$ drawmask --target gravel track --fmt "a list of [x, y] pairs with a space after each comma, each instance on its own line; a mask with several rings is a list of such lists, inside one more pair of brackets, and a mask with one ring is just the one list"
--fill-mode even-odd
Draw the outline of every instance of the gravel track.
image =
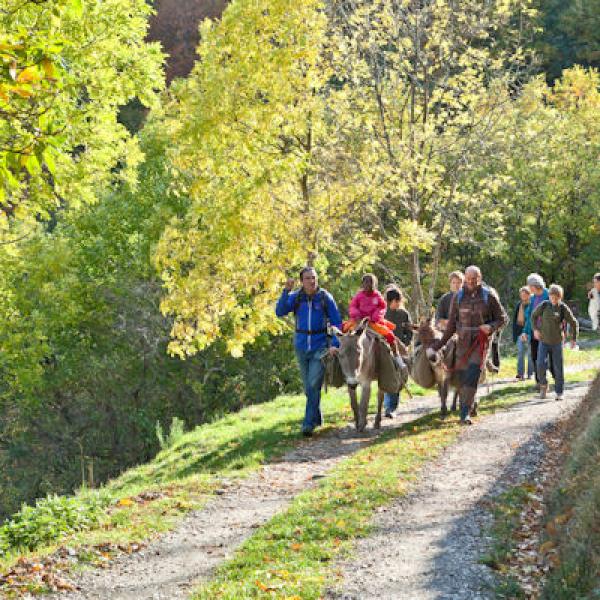
[[[201, 510], [189, 514], [175, 530], [156, 539], [138, 553], [120, 556], [107, 569], [93, 569], [85, 571], [73, 581], [79, 588], [78, 592], [52, 594], [47, 598], [77, 600], [173, 600], [188, 597], [191, 588], [199, 581], [208, 578], [218, 565], [232, 555], [236, 548], [258, 528], [279, 512], [285, 509], [297, 494], [309, 488], [342, 460], [372, 442], [381, 433], [372, 430], [372, 420], [366, 432], [359, 434], [350, 426], [301, 442], [278, 461], [264, 466], [256, 473], [245, 479], [224, 481], [217, 495]], [[397, 419], [383, 419], [381, 432], [396, 427], [440, 408], [436, 395], [416, 398], [399, 407]]]
[[[372, 442], [380, 433], [372, 430], [372, 420], [367, 431], [359, 435], [352, 425], [302, 442], [279, 460], [265, 466], [246, 479], [223, 481], [222, 487], [203, 509], [189, 514], [176, 529], [153, 540], [140, 552], [119, 557], [105, 569], [84, 570], [74, 581], [79, 591], [45, 596], [57, 600], [174, 600], [188, 597], [191, 590], [198, 582], [209, 578], [216, 567], [232, 555], [236, 548], [259, 527], [287, 507], [296, 495], [309, 488], [342, 460]], [[467, 485], [467, 480], [445, 468], [431, 479], [427, 474], [423, 485], [446, 487], [446, 483], [435, 479], [448, 477], [447, 493], [454, 492], [454, 497], [442, 501], [442, 505], [432, 505], [418, 518], [429, 519], [420, 530], [425, 531], [434, 525], [429, 517], [437, 515], [436, 520], [449, 513], [441, 508], [449, 501], [459, 508], [464, 502], [456, 502], [457, 485]], [[400, 406], [395, 420], [383, 419], [381, 431], [395, 428], [439, 409], [439, 399], [435, 396], [417, 397]], [[385, 551], [391, 561], [373, 564], [373, 569], [365, 571], [364, 576], [367, 583], [376, 571], [396, 572], [402, 561], [402, 540], [397, 540], [397, 547]], [[459, 445], [472, 438], [504, 438], [504, 432], [496, 437], [494, 424], [500, 417], [496, 415], [484, 419], [464, 435]], [[515, 380], [498, 380], [491, 386], [481, 386], [480, 397]], [[401, 507], [393, 507], [387, 514], [406, 522], [416, 518], [401, 516]], [[396, 530], [386, 533], [384, 547], [390, 543], [388, 536], [404, 536], [411, 531]], [[533, 422], [522, 427], [522, 435], [527, 435], [539, 416], [537, 412]], [[359, 585], [350, 597], [362, 598], [380, 596], [363, 595]], [[476, 500], [480, 486], [472, 489], [465, 501]], [[348, 589], [353, 591], [356, 578], [348, 573]], [[422, 598], [418, 595], [399, 596], [394, 591], [390, 598]], [[505, 443], [498, 451], [498, 462], [507, 448]], [[489, 479], [479, 477], [474, 480], [485, 486]], [[415, 531], [414, 537], [417, 541], [425, 534]], [[373, 550], [384, 541], [379, 538], [372, 546]], [[564, 406], [572, 404], [570, 391]], [[511, 410], [506, 418], [510, 420], [515, 413]], [[463, 450], [452, 450], [452, 457]], [[359, 566], [367, 564], [359, 560]]]
[[557, 402], [552, 395], [541, 402], [533, 394], [529, 400], [480, 419], [475, 426], [465, 428], [460, 438], [435, 461], [426, 466], [413, 493], [381, 511], [375, 519], [375, 533], [357, 543], [353, 558], [339, 566], [343, 574], [341, 585], [326, 596], [331, 599], [424, 600], [476, 600], [493, 598], [494, 575], [492, 570], [478, 561], [491, 541], [484, 536], [491, 520], [486, 500], [513, 485], [529, 480], [540, 464], [546, 450], [540, 435], [543, 429], [577, 408], [589, 387], [588, 383], [567, 385], [564, 401]]

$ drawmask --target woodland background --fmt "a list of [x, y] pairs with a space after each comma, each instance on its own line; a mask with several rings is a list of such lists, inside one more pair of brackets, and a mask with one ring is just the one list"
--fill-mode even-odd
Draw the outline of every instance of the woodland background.
[[157, 424], [166, 429], [176, 416], [189, 427], [300, 387], [292, 356], [290, 326], [274, 319], [273, 304], [286, 277], [308, 260], [317, 266], [324, 284], [345, 307], [364, 270], [375, 270], [383, 283], [395, 281], [406, 291], [414, 316], [426, 313], [445, 288], [447, 272], [476, 262], [510, 308], [527, 273], [534, 270], [564, 285], [567, 300], [584, 306], [587, 282], [600, 267], [600, 79], [600, 1], [544, 0], [354, 2], [224, 1], [161, 0], [152, 7], [142, 0], [0, 0], [0, 519], [23, 503], [52, 492], [67, 493], [80, 485], [92, 463], [96, 484], [154, 456], [158, 447]]

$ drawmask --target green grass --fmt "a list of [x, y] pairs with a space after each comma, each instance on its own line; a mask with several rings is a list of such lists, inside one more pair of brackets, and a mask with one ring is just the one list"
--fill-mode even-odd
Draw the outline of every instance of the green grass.
[[515, 544], [515, 534], [520, 525], [521, 512], [530, 500], [530, 495], [535, 491], [535, 487], [527, 484], [512, 487], [494, 499], [490, 506], [493, 517], [493, 523], [489, 532], [493, 541], [487, 554], [480, 558], [480, 562], [490, 567], [498, 572], [497, 584], [495, 589], [496, 597], [502, 599], [516, 599], [525, 598], [525, 595], [519, 584], [508, 572], [507, 564]]
[[459, 429], [454, 423], [441, 421], [438, 415], [431, 415], [384, 434], [371, 445], [343, 462], [317, 488], [300, 494], [292, 503], [288, 510], [274, 518], [243, 544], [234, 558], [219, 569], [214, 580], [197, 591], [193, 597], [197, 599], [280, 598], [320, 598], [331, 571], [331, 564], [338, 554], [348, 550], [352, 540], [368, 533], [373, 511], [404, 492], [415, 478], [419, 466], [436, 455], [456, 438]]
[[[211, 423], [200, 426], [178, 438], [172, 446], [160, 452], [151, 462], [129, 470], [102, 488], [102, 496], [108, 507], [85, 531], [55, 530], [54, 540], [46, 539], [30, 546], [33, 550], [22, 547], [9, 546], [0, 552], [0, 573], [9, 569], [20, 556], [42, 557], [52, 553], [62, 544], [74, 548], [108, 544], [116, 545], [144, 541], [159, 533], [172, 529], [187, 512], [201, 508], [211, 496], [223, 478], [244, 477], [281, 455], [298, 441], [300, 424], [304, 408], [304, 396], [282, 396], [271, 402], [249, 407]], [[323, 396], [322, 407], [326, 424], [317, 435], [322, 435], [351, 422], [351, 413], [346, 390], [331, 390]], [[75, 502], [85, 508], [94, 492], [85, 490], [73, 496]], [[411, 383], [409, 387], [414, 397], [433, 393]], [[156, 499], [139, 499], [139, 495], [148, 492], [155, 493]], [[589, 352], [582, 352], [578, 357], [589, 356]], [[498, 408], [502, 394], [498, 391]]]
[[[39, 557], [51, 554], [61, 543], [76, 547], [110, 544], [115, 545], [141, 541], [173, 528], [184, 514], [202, 507], [223, 478], [244, 477], [286, 452], [298, 441], [305, 399], [299, 396], [281, 396], [271, 402], [251, 406], [211, 423], [200, 426], [178, 438], [175, 444], [163, 450], [149, 463], [131, 469], [105, 486], [101, 493], [103, 502], [110, 507], [85, 530], [76, 532], [71, 528], [57, 526], [37, 543], [16, 545], [0, 537], [0, 571], [5, 571], [13, 565], [19, 556], [28, 555], [34, 550]], [[339, 389], [323, 394], [322, 409], [326, 425], [318, 431], [320, 435], [347, 424], [352, 418], [346, 390]], [[71, 501], [83, 511], [97, 495], [94, 491], [81, 490]], [[129, 503], [128, 499], [150, 491], [158, 495], [156, 500]], [[411, 383], [410, 390], [415, 397], [428, 392]]]
[[[425, 462], [433, 459], [457, 438], [460, 428], [456, 419], [442, 421], [437, 412], [379, 436], [376, 442], [344, 461], [317, 487], [298, 496], [287, 511], [275, 517], [242, 545], [233, 558], [219, 568], [213, 580], [201, 586], [192, 597], [196, 600], [250, 598], [298, 598], [309, 600], [322, 597], [325, 589], [336, 584], [335, 560], [350, 551], [355, 540], [368, 534], [374, 511], [379, 507], [406, 493]], [[481, 402], [480, 413], [484, 415], [506, 408], [525, 399], [531, 392], [532, 385], [525, 383], [517, 383], [494, 392]], [[568, 381], [581, 380], [585, 376], [578, 373], [567, 377]]]

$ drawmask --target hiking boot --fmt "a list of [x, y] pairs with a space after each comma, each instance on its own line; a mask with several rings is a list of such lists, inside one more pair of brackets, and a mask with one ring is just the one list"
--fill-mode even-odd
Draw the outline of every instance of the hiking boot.
[[302, 435], [305, 437], [309, 438], [313, 436], [313, 430], [311, 429], [302, 429]]
[[558, 401], [562, 401], [564, 398], [563, 394], [556, 394], [556, 396], [555, 400]]
[[544, 399], [546, 398], [548, 386], [546, 385], [540, 385], [539, 388], [539, 399]]
[[390, 411], [386, 411], [384, 416], [387, 418], [392, 419], [394, 418], [394, 416]]
[[519, 374], [518, 373], [515, 377], [515, 379], [519, 380], [523, 380], [524, 378], [524, 376]]
[[460, 420], [460, 425], [472, 425], [472, 421], [470, 417], [468, 416], [465, 418]]

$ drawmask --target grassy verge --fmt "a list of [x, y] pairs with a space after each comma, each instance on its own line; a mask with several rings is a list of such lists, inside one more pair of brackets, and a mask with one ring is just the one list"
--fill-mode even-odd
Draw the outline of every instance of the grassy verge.
[[[129, 470], [100, 490], [83, 490], [71, 497], [56, 497], [40, 501], [36, 507], [26, 507], [0, 528], [0, 573], [8, 571], [20, 557], [37, 560], [55, 552], [60, 546], [117, 549], [148, 539], [157, 534], [172, 529], [186, 512], [201, 508], [224, 478], [244, 477], [289, 450], [299, 440], [299, 421], [303, 413], [304, 401], [303, 396], [284, 396], [264, 404], [251, 406], [211, 423], [200, 426], [180, 437], [148, 463]], [[319, 436], [346, 424], [352, 417], [345, 390], [330, 390], [323, 398], [322, 406], [326, 425], [320, 429]], [[80, 552], [82, 560], [102, 560], [106, 554]], [[411, 383], [411, 393], [416, 396], [425, 395], [426, 391]]]
[[[14, 566], [18, 559], [37, 561], [54, 553], [61, 547], [75, 548], [81, 561], [102, 562], [111, 554], [173, 528], [186, 513], [203, 506], [224, 478], [243, 477], [281, 455], [298, 441], [299, 421], [303, 413], [304, 401], [303, 396], [285, 396], [264, 404], [252, 406], [182, 435], [147, 464], [131, 469], [99, 491], [82, 491], [69, 498], [67, 503], [83, 518], [66, 524], [62, 507], [65, 497], [56, 499], [58, 511], [50, 520], [37, 526], [38, 521], [44, 521], [44, 510], [34, 507], [13, 518], [15, 536], [0, 535], [0, 573], [6, 572]], [[352, 419], [346, 390], [330, 390], [322, 402], [326, 425], [320, 432], [325, 433], [348, 423]], [[414, 396], [430, 393], [411, 383], [410, 388]], [[102, 549], [95, 552], [87, 552], [86, 548]], [[21, 528], [27, 530], [25, 536], [18, 533]]]
[[600, 473], [597, 468], [600, 463], [600, 376], [592, 388], [590, 411], [580, 423], [579, 433], [571, 446], [571, 452], [563, 468], [559, 483], [551, 494], [545, 523], [546, 543], [554, 545], [558, 551], [558, 560], [547, 578], [541, 597], [548, 600], [570, 600], [574, 598], [600, 598]]
[[508, 562], [516, 542], [516, 534], [521, 524], [521, 515], [531, 498], [531, 494], [536, 491], [535, 486], [524, 484], [522, 485], [514, 486], [494, 499], [490, 507], [493, 517], [493, 524], [489, 532], [493, 541], [487, 554], [481, 557], [480, 562], [488, 566], [498, 572], [497, 586], [495, 590], [497, 599], [520, 599], [526, 597], [519, 583], [508, 571]]
[[[600, 597], [600, 529], [600, 477], [596, 472], [600, 454], [600, 377], [595, 369], [568, 374], [566, 380], [572, 383], [596, 378], [580, 408], [561, 424], [558, 436], [560, 440], [542, 479], [546, 484], [526, 483], [512, 487], [494, 499], [491, 508], [494, 519], [490, 531], [493, 540], [489, 553], [480, 560], [498, 572], [496, 598], [517, 599], [530, 597], [531, 588], [538, 588], [535, 596], [549, 600]], [[515, 558], [515, 548], [524, 546], [531, 551], [537, 547], [536, 568]], [[542, 518], [532, 516], [532, 509], [545, 508]], [[569, 450], [569, 439], [575, 439], [571, 452], [564, 457], [564, 452]], [[519, 580], [526, 574], [524, 588]], [[539, 502], [543, 493], [547, 503]], [[551, 573], [546, 577], [545, 573], [549, 568]], [[555, 471], [562, 468], [562, 475]], [[534, 545], [527, 542], [530, 537]]]
[[[220, 567], [213, 580], [200, 587], [193, 596], [195, 600], [247, 598], [301, 598], [307, 600], [321, 598], [325, 588], [335, 584], [337, 575], [333, 566], [334, 560], [350, 550], [354, 540], [367, 534], [375, 510], [407, 492], [423, 464], [435, 457], [455, 440], [461, 428], [456, 420], [441, 421], [438, 413], [421, 418], [383, 435], [373, 444], [343, 462], [317, 487], [298, 496], [287, 511], [274, 518], [241, 546], [234, 558]], [[481, 414], [491, 413], [521, 401], [531, 392], [531, 385], [521, 383], [500, 389], [484, 400], [480, 410]], [[592, 377], [594, 370], [570, 375], [567, 381], [579, 381]]]

